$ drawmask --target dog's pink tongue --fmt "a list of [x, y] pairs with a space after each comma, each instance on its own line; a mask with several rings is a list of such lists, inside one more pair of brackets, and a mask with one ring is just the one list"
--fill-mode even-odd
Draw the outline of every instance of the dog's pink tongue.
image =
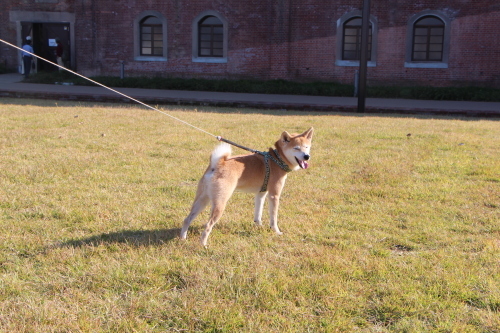
[[306, 169], [308, 168], [308, 163], [305, 161], [300, 161], [300, 164], [301, 168]]

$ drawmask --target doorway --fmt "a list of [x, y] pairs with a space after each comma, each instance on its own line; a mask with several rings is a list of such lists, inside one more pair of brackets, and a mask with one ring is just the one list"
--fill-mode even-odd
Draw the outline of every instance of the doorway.
[[[57, 39], [61, 42], [63, 49], [62, 59], [66, 68], [71, 66], [71, 54], [70, 27], [70, 23], [43, 23], [21, 22], [21, 28], [22, 40], [24, 41], [27, 36], [32, 36], [32, 43], [35, 54], [57, 64], [56, 53]], [[48, 72], [53, 71], [57, 71], [58, 67], [37, 58], [37, 71], [44, 71]]]

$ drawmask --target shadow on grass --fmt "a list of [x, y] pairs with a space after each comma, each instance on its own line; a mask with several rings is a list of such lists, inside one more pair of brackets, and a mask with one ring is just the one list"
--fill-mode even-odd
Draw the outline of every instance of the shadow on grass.
[[75, 247], [94, 246], [114, 244], [124, 244], [137, 247], [148, 246], [154, 246], [163, 245], [178, 238], [180, 232], [180, 228], [176, 228], [172, 229], [144, 230], [128, 230], [97, 235], [82, 239], [72, 240], [67, 241], [60, 244], [61, 247]]

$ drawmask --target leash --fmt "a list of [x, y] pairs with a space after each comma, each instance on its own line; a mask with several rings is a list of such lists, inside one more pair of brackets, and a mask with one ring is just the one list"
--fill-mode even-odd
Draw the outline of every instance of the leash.
[[216, 138], [218, 141], [222, 141], [248, 151], [262, 155], [264, 159], [266, 167], [266, 173], [264, 183], [261, 189], [261, 193], [267, 191], [267, 185], [270, 173], [269, 160], [270, 159], [278, 165], [282, 169], [287, 172], [292, 171], [286, 163], [281, 158], [277, 150], [275, 148], [274, 152], [277, 158], [273, 156], [268, 152], [264, 152], [252, 149], [215, 135], [207, 131], [193, 125], [145, 103], [137, 99], [131, 97], [123, 93], [91, 79], [67, 68], [21, 48], [0, 38], [0, 42], [19, 50], [23, 52], [53, 65], [102, 87], [131, 100], [152, 110], [156, 111], [184, 124], [211, 136]]
[[25, 50], [4, 40], [0, 39], [0, 42], [2, 42], [27, 54], [28, 54], [44, 61], [69, 72], [91, 82], [97, 85], [107, 89], [113, 92], [129, 99], [148, 108], [163, 114], [186, 125], [198, 130], [213, 137], [217, 137], [215, 135], [208, 132], [187, 122], [175, 117], [160, 110], [143, 102], [118, 91], [98, 82], [91, 79], [85, 76], [71, 70], [65, 67], [48, 60], [35, 54]]

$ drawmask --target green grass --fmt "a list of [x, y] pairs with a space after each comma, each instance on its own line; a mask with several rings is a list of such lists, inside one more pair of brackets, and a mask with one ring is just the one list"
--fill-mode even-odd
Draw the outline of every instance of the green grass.
[[194, 222], [186, 242], [176, 238], [216, 140], [156, 112], [128, 106], [41, 101], [0, 100], [0, 332], [500, 332], [500, 142], [498, 120], [491, 120], [303, 113], [209, 108], [164, 108], [166, 112], [203, 129], [258, 150], [273, 144], [283, 130], [296, 132], [315, 127], [310, 169], [289, 174], [280, 209], [281, 236], [253, 224], [253, 197], [242, 193], [234, 194], [220, 223], [213, 230], [207, 250], [199, 245], [199, 236], [209, 212]]
[[[181, 90], [252, 93], [327, 96], [336, 96], [353, 97], [355, 87], [351, 84], [342, 84], [334, 82], [295, 82], [283, 80], [271, 80], [267, 81], [257, 80], [231, 80], [223, 79], [219, 80], [152, 77], [128, 77], [122, 78], [109, 76], [99, 76], [92, 79], [107, 86], [116, 87]], [[485, 87], [466, 87], [462, 86], [452, 87], [404, 86], [378, 86], [369, 84], [367, 93], [368, 97], [387, 98], [397, 98], [435, 100], [482, 101], [500, 101], [500, 89]], [[71, 82], [78, 85], [95, 85], [91, 82], [67, 72], [40, 72], [30, 78], [27, 82], [51, 84], [55, 82]]]

